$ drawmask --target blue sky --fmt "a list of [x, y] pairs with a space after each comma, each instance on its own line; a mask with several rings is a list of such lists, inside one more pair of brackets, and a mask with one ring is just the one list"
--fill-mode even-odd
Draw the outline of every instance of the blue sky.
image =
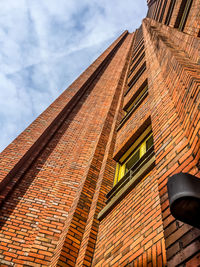
[[83, 70], [91, 64], [123, 31], [127, 29], [132, 32], [140, 26], [142, 18], [144, 18], [147, 11], [146, 0], [54, 0], [2, 0], [0, 3], [0, 82], [1, 86], [0, 91], [0, 127], [1, 131], [0, 140], [0, 152], [19, 134], [71, 84], [73, 80], [77, 78]]

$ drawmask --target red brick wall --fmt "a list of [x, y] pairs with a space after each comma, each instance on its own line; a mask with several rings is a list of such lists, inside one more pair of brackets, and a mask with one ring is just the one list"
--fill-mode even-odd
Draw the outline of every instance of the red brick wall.
[[[59, 98], [55, 101], [23, 132], [0, 154], [0, 189], [4, 188], [2, 193], [1, 191], [1, 198], [2, 200], [9, 190], [10, 190], [11, 184], [15, 184], [17, 178], [15, 178], [17, 172], [27, 168], [35, 157], [35, 154], [38, 154], [43, 146], [45, 146], [48, 141], [56, 131], [77, 103], [83, 94], [95, 79], [97, 79], [106, 63], [112, 55], [115, 47], [127, 32], [126, 32], [116, 40], [94, 63], [90, 65], [88, 69], [82, 73], [80, 77], [72, 83], [66, 91], [58, 97]], [[9, 183], [7, 190], [5, 190], [6, 183]]]
[[[160, 202], [156, 168], [152, 172], [147, 175], [132, 189], [130, 193], [121, 200], [102, 221], [100, 226], [93, 263], [94, 266], [124, 266], [133, 264], [135, 266], [166, 266], [166, 260], [162, 216]], [[149, 90], [149, 94], [146, 98], [127, 121], [120, 129], [117, 133], [117, 137], [114, 154], [115, 158], [120, 158], [118, 156], [130, 146], [130, 141], [133, 141], [141, 127], [142, 124], [146, 123], [150, 123], [149, 117], [151, 116], [150, 109], [151, 104], [154, 100], [153, 95]], [[132, 96], [148, 76], [146, 71], [130, 91], [124, 98], [126, 104]], [[137, 72], [138, 67], [133, 74]]]
[[[74, 266], [80, 247], [89, 212], [92, 205], [92, 201], [97, 184], [97, 179], [103, 162], [107, 156], [111, 141], [110, 134], [116, 111], [118, 107], [117, 100], [121, 93], [121, 86], [126, 68], [127, 57], [132, 41], [132, 36], [125, 33], [92, 65], [32, 124], [1, 154], [2, 183], [7, 186], [7, 191], [3, 192], [4, 201], [1, 207], [1, 247], [0, 260], [2, 264], [17, 264], [33, 266], [48, 265], [56, 265], [59, 257], [59, 265], [63, 266], [63, 258], [67, 266]], [[102, 186], [110, 189], [111, 183], [108, 175]], [[7, 176], [12, 181], [8, 184], [4, 182]], [[103, 196], [96, 196], [101, 204]], [[69, 244], [70, 250], [65, 249]], [[93, 212], [97, 210], [93, 207]], [[92, 233], [92, 229], [88, 232]], [[81, 255], [85, 256], [85, 252]]]
[[[173, 266], [180, 264], [187, 263], [191, 257], [195, 257], [200, 248], [199, 239], [200, 231], [174, 219], [170, 213], [168, 199], [166, 183], [168, 177], [175, 173], [181, 172], [187, 172], [200, 177], [199, 171], [197, 167], [200, 155], [199, 148], [200, 117], [198, 109], [199, 101], [199, 92], [198, 88], [199, 80], [199, 67], [196, 63], [195, 52], [192, 59], [192, 54], [191, 50], [195, 51], [197, 48], [196, 43], [200, 43], [198, 39], [187, 35], [174, 29], [170, 29], [153, 21], [146, 19], [143, 25], [146, 48], [149, 84], [152, 88], [154, 102], [151, 106], [151, 117], [154, 136], [156, 157], [156, 165], [158, 180], [164, 230], [165, 242], [167, 251], [168, 265]], [[187, 54], [190, 49], [190, 60]], [[180, 52], [179, 47], [183, 48]]]
[[143, 101], [138, 109], [134, 112], [134, 116], [131, 116], [125, 124], [121, 128], [118, 132], [117, 137], [115, 149], [114, 154], [115, 155], [123, 148], [130, 139], [133, 135], [134, 136], [137, 131], [142, 124], [149, 118], [150, 114], [149, 108], [150, 102], [148, 95], [147, 98]]
[[[200, 28], [200, 17], [199, 19], [200, 8], [199, 1], [197, 0], [193, 0], [191, 8], [189, 14], [186, 24], [184, 28], [184, 32], [189, 34], [192, 35], [197, 36]], [[180, 6], [182, 1], [178, 0], [180, 1], [176, 1], [176, 5], [175, 3], [173, 14], [171, 19], [170, 24], [169, 26], [174, 27], [175, 22], [179, 11]]]
[[[129, 194], [118, 203], [101, 222], [97, 242], [93, 264], [95, 266], [165, 266], [166, 262], [165, 254], [167, 251], [167, 260], [168, 266], [175, 266], [183, 264], [187, 266], [198, 266], [200, 245], [199, 241], [200, 231], [192, 227], [174, 219], [170, 212], [166, 185], [168, 177], [181, 171], [190, 173], [200, 177], [198, 166], [200, 154], [200, 120], [199, 105], [200, 101], [199, 94], [199, 72], [198, 57], [199, 39], [146, 18], [143, 23], [147, 69], [142, 80], [148, 77], [149, 95], [120, 129], [117, 134], [114, 156], [116, 160], [125, 151], [124, 147], [128, 147], [131, 139], [150, 115], [155, 148], [156, 164], [153, 170], [134, 187]], [[141, 84], [139, 80], [125, 97], [126, 104]]]
[[[197, 0], [193, 0], [191, 8], [189, 14], [186, 24], [184, 28], [184, 32], [197, 37], [200, 29], [200, 16], [199, 18], [200, 8], [199, 1]], [[158, 6], [159, 2], [158, 0], [156, 1], [148, 1], [150, 2], [148, 16], [146, 16], [155, 20], [159, 21], [162, 10], [162, 5], [163, 7], [164, 2], [165, 1], [161, 0], [162, 4], [160, 11], [160, 12], [157, 17], [156, 15], [158, 11], [159, 4]], [[182, 0], [176, 0], [170, 21], [169, 25], [170, 27], [174, 27], [175, 23], [179, 10]], [[164, 23], [169, 9], [170, 4], [172, 0], [168, 0], [166, 4], [166, 6], [164, 14], [162, 21], [162, 23]]]
[[[112, 125], [116, 121], [113, 121], [113, 115], [115, 114], [119, 96], [121, 92], [121, 84], [124, 79], [124, 71], [126, 71], [127, 66], [123, 67], [132, 42], [132, 37], [130, 34], [126, 41], [100, 79], [99, 90], [95, 97], [102, 95], [108, 100], [108, 96], [113, 97], [113, 101], [110, 105], [110, 109], [105, 122], [95, 153], [93, 157], [83, 190], [82, 191], [77, 200], [79, 201], [72, 220], [71, 226], [68, 231], [58, 264], [58, 266], [62, 266], [62, 262], [65, 262], [72, 248], [71, 243], [69, 247], [69, 240], [72, 240], [73, 232], [77, 235], [77, 239], [81, 242], [79, 256], [78, 254], [77, 264], [81, 262], [89, 266], [92, 260], [92, 251], [94, 247], [88, 245], [88, 248], [85, 247], [88, 242], [95, 244], [95, 235], [92, 229], [92, 225], [97, 232], [98, 222], [96, 218], [98, 213], [100, 210], [96, 206], [98, 202], [105, 201], [105, 194], [99, 196], [100, 192], [96, 191], [101, 185], [101, 181], [103, 178], [107, 180], [102, 182], [103, 186], [106, 181], [107, 184], [107, 190], [111, 190], [114, 168], [110, 175], [104, 177], [103, 174], [107, 158], [107, 154], [105, 154], [106, 145], [108, 141], [110, 129]], [[88, 218], [88, 213], [86, 214], [85, 229], [84, 227], [82, 218], [83, 216], [82, 212], [84, 208], [84, 202], [90, 209]], [[81, 222], [84, 231], [83, 236], [84, 238], [82, 242], [81, 238], [81, 233], [77, 233], [77, 228], [78, 230]], [[109, 90], [117, 87], [118, 91], [114, 96]], [[103, 104], [99, 104], [106, 109], [108, 108], [108, 104]], [[96, 113], [100, 113], [100, 109], [96, 109]], [[102, 112], [98, 115], [104, 118]], [[106, 90], [100, 93], [101, 92], [103, 86]], [[103, 159], [104, 161], [104, 166], [101, 166]], [[74, 225], [77, 225], [75, 232], [74, 230]], [[95, 193], [96, 198], [92, 199]], [[76, 262], [76, 255], [74, 259]], [[69, 265], [70, 262], [66, 261]], [[88, 185], [86, 183], [88, 179]], [[97, 131], [95, 130], [93, 134]], [[72, 235], [70, 232], [71, 229]]]
[[146, 176], [142, 180], [103, 220], [100, 225], [94, 259], [94, 266], [109, 266], [124, 266], [134, 261], [135, 266], [155, 266], [165, 266], [166, 261], [165, 254], [165, 247], [164, 243], [162, 222], [159, 195], [157, 181], [154, 170]]
[[131, 98], [136, 92], [138, 89], [144, 82], [147, 76], [147, 74], [146, 69], [143, 74], [142, 74], [137, 82], [127, 94], [125, 95], [123, 105], [124, 103], [124, 106], [128, 103]]
[[[142, 26], [145, 46], [145, 57], [147, 69], [125, 97], [123, 93], [127, 90], [128, 72], [134, 45], [141, 37], [141, 29], [134, 34], [124, 33], [45, 111], [12, 143], [0, 155], [1, 224], [0, 239], [0, 261], [1, 265], [19, 264], [16, 266], [91, 266], [93, 261], [93, 266], [166, 266], [198, 266], [200, 257], [200, 231], [175, 219], [170, 213], [166, 183], [169, 176], [179, 172], [188, 172], [200, 177], [199, 163], [200, 153], [200, 79], [199, 54], [200, 40], [197, 36], [200, 24], [198, 0], [194, 0], [184, 33], [150, 19], [145, 19]], [[112, 188], [116, 163], [113, 158], [118, 159], [141, 132], [141, 125], [152, 123], [156, 163], [152, 171], [143, 178], [107, 215], [99, 225], [98, 214], [106, 204], [106, 195]], [[146, 78], [148, 78], [148, 95], [117, 133], [116, 129], [123, 115], [122, 107], [127, 103]], [[174, 25], [181, 0], [177, 1], [170, 25]], [[132, 77], [137, 72], [144, 60], [134, 70]]]

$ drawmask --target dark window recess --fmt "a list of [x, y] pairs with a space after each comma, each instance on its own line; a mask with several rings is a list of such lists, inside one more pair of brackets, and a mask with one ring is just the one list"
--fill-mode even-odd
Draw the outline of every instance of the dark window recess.
[[178, 28], [181, 31], [183, 31], [186, 23], [189, 12], [192, 4], [192, 0], [183, 0], [181, 3], [180, 7], [176, 20], [174, 27], [174, 28]]
[[162, 22], [165, 11], [167, 3], [168, 0], [165, 0], [164, 4], [163, 5], [163, 6], [159, 20], [159, 22]]
[[141, 47], [143, 44], [144, 46], [144, 39], [142, 38], [139, 43], [138, 42], [136, 46], [135, 44], [133, 48], [133, 52], [132, 59], [134, 57]]
[[142, 58], [143, 60], [145, 56], [145, 52], [142, 53], [142, 54], [134, 65], [131, 69], [129, 73], [128, 77], [130, 77], [134, 70], [135, 70], [142, 60]]
[[135, 55], [143, 44], [144, 44], [144, 39], [143, 38], [138, 42], [140, 43], [135, 44], [137, 43], [134, 44], [133, 49], [133, 53], [132, 57], [136, 56]]
[[167, 14], [165, 21], [165, 25], [169, 25], [173, 11], [175, 4], [176, 0], [171, 0]]
[[121, 121], [117, 129], [117, 132], [123, 126], [126, 121], [130, 118], [133, 113], [139, 106], [147, 96], [148, 94], [148, 87], [147, 80], [145, 80], [145, 81], [142, 85], [138, 90], [132, 99], [130, 104], [124, 109], [127, 113], [126, 114]]
[[158, 2], [156, 2], [155, 5], [155, 7], [153, 11], [152, 18], [155, 19], [156, 12], [157, 10]]
[[135, 50], [132, 56], [132, 59], [131, 66], [134, 62], [144, 49], [144, 43], [143, 41], [139, 47], [139, 49]]
[[143, 35], [142, 26], [140, 26], [136, 33], [135, 41], [134, 50], [136, 48], [139, 43], [140, 43], [143, 38]]
[[126, 105], [125, 104], [124, 110], [127, 112], [131, 111], [131, 110], [135, 104], [136, 106], [137, 104], [143, 96], [148, 90], [148, 80], [146, 79], [138, 89]]
[[156, 20], [158, 20], [161, 8], [163, 2], [164, 1], [160, 0], [158, 11], [156, 15], [155, 21]]
[[146, 62], [144, 62], [144, 63], [134, 76], [128, 84], [129, 88], [128, 89], [125, 93], [124, 96], [126, 96], [131, 89], [141, 76], [144, 72], [146, 69]]
[[139, 161], [140, 157], [140, 151], [138, 150], [128, 161], [126, 164], [126, 167], [125, 174]]
[[147, 152], [153, 145], [153, 136], [151, 136], [146, 142], [146, 146]]
[[151, 3], [148, 3], [149, 8], [148, 9], [147, 17], [152, 18], [153, 18], [153, 14], [154, 15], [157, 2], [157, 0], [153, 0], [155, 1], [151, 1]]

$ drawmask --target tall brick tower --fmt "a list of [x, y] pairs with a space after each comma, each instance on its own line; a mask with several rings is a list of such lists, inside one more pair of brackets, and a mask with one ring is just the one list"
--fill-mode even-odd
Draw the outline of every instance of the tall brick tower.
[[[0, 266], [170, 266], [183, 266], [192, 267], [200, 265], [200, 242], [199, 217], [191, 218], [197, 225], [189, 224], [172, 216], [169, 206], [169, 190], [167, 186], [168, 178], [175, 174], [182, 173], [199, 181], [200, 173], [199, 161], [200, 155], [200, 54], [200, 7], [199, 0], [149, 0], [147, 17], [143, 21], [141, 27], [133, 33], [124, 32], [77, 80], [1, 153], [0, 183], [1, 199]], [[186, 206], [181, 204], [180, 210]], [[187, 210], [183, 216], [189, 215]]]

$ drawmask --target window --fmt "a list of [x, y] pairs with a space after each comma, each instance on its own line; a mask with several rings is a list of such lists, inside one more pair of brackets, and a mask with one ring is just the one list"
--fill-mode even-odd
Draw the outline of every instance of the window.
[[128, 89], [125, 93], [124, 96], [126, 96], [131, 89], [138, 80], [142, 75], [146, 69], [146, 62], [144, 62], [144, 63], [137, 72], [128, 84], [129, 88]]
[[143, 60], [145, 56], [145, 52], [144, 51], [137, 61], [133, 66], [131, 69], [129, 74], [128, 77], [130, 77], [134, 70], [135, 70], [142, 60], [142, 58]]
[[148, 85], [146, 80], [144, 84], [141, 88], [141, 90], [139, 90], [139, 93], [132, 102], [126, 109], [126, 113], [128, 113], [134, 108], [140, 104], [143, 99], [147, 94], [148, 90]]
[[165, 0], [164, 4], [163, 5], [163, 6], [159, 20], [159, 22], [162, 22], [165, 11], [167, 3], [167, 0]]
[[134, 51], [132, 58], [131, 65], [135, 62], [141, 53], [142, 51], [143, 53], [144, 47], [144, 42], [142, 42], [142, 46], [140, 46], [140, 49], [135, 50], [137, 51]]
[[180, 29], [178, 30], [183, 31], [186, 23], [189, 12], [192, 4], [192, 0], [183, 0], [180, 6], [180, 7], [176, 21], [174, 27]]
[[116, 171], [115, 175], [114, 184], [115, 185], [124, 177], [132, 171], [135, 169], [139, 170], [138, 169], [139, 165], [142, 166], [142, 162], [144, 162], [147, 155], [148, 157], [149, 153], [150, 152], [151, 152], [153, 148], [153, 138], [151, 129], [150, 125], [140, 136], [134, 143], [119, 160], [116, 167]]
[[170, 4], [166, 17], [165, 21], [165, 25], [169, 25], [172, 15], [175, 4], [175, 0], [171, 0]]
[[155, 20], [158, 20], [160, 13], [161, 8], [163, 1], [160, 1], [159, 6], [157, 10], [157, 13], [155, 17]]
[[127, 105], [124, 109], [125, 113], [124, 116], [120, 122], [119, 127], [118, 125], [117, 131], [121, 129], [121, 128], [124, 124], [132, 115], [132, 114], [139, 106], [147, 96], [148, 94], [148, 87], [147, 78], [144, 82], [131, 99]]
[[142, 25], [138, 28], [138, 31], [137, 29], [135, 35], [134, 50], [136, 50], [140, 44], [143, 40], [143, 36]]
[[[149, 116], [148, 118], [140, 128], [138, 129], [136, 134], [137, 138], [131, 146], [127, 149], [125, 153], [124, 147], [120, 152], [119, 156], [117, 156], [118, 162], [116, 168], [115, 178], [113, 187], [106, 196], [107, 198], [106, 202], [107, 204], [103, 209], [98, 215], [98, 219], [101, 220], [112, 210], [115, 205], [119, 203], [147, 174], [149, 174], [155, 165], [155, 157], [153, 143], [153, 141], [150, 118]], [[134, 136], [127, 142], [130, 144], [130, 142]]]
[[151, 18], [155, 19], [156, 14], [158, 6], [158, 2], [160, 1], [156, 1], [156, 5], [154, 10], [153, 17]]

